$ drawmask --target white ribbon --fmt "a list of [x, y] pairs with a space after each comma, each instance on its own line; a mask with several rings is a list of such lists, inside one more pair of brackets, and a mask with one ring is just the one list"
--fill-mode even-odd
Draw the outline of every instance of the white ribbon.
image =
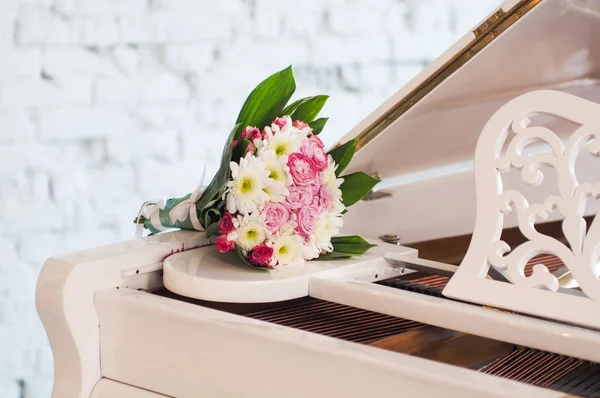
[[196, 204], [202, 192], [202, 187], [205, 176], [206, 167], [204, 166], [200, 181], [196, 189], [191, 194], [189, 198], [177, 204], [169, 213], [170, 220], [173, 224], [177, 221], [183, 221], [189, 216], [193, 226], [196, 230], [202, 231], [204, 230], [198, 218], [196, 208]]
[[166, 229], [160, 224], [158, 218], [159, 210], [164, 210], [167, 201], [163, 198], [158, 199], [148, 200], [142, 204], [138, 213], [137, 219], [138, 223], [136, 226], [135, 237], [139, 239], [143, 237], [144, 228], [144, 224], [139, 222], [140, 217], [150, 220], [153, 227], [161, 231]]
[[[206, 163], [202, 172], [200, 181], [195, 190], [191, 193], [189, 198], [180, 202], [168, 213], [172, 224], [178, 221], [183, 222], [189, 217], [192, 224], [196, 230], [203, 231], [204, 229], [199, 221], [196, 209], [196, 203], [202, 193], [202, 188], [206, 171]], [[166, 201], [163, 197], [159, 199], [149, 200], [143, 203], [139, 211], [137, 221], [142, 216], [146, 219], [150, 220], [151, 225], [156, 229], [160, 231], [164, 231], [168, 229], [160, 223], [159, 211], [164, 209], [166, 205]], [[144, 224], [138, 223], [136, 227], [135, 237], [139, 239], [143, 237], [144, 228]]]

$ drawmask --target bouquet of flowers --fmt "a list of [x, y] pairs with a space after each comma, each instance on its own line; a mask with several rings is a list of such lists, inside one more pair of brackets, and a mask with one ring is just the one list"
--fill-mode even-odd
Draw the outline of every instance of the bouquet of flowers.
[[206, 231], [207, 237], [214, 237], [217, 249], [223, 253], [233, 251], [247, 265], [258, 268], [272, 268], [288, 265], [302, 265], [306, 260], [344, 258], [363, 253], [373, 246], [358, 236], [338, 237], [347, 208], [363, 198], [380, 181], [362, 172], [340, 176], [354, 155], [356, 141], [352, 140], [326, 153], [322, 142], [318, 136], [329, 119], [316, 117], [329, 97], [321, 95], [304, 98], [287, 104], [296, 88], [291, 66], [266, 79], [253, 90], [242, 107], [236, 123], [225, 144], [219, 170], [205, 189], [200, 186], [193, 192], [182, 198], [164, 199], [145, 202], [135, 222], [155, 233], [172, 228]]

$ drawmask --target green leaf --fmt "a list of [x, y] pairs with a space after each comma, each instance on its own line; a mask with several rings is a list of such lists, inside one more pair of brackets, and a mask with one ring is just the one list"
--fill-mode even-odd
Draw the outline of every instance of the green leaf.
[[236, 123], [240, 124], [234, 138], [237, 139], [242, 129], [248, 126], [255, 126], [261, 129], [271, 123], [276, 117], [280, 116], [283, 109], [295, 91], [296, 86], [291, 65], [285, 69], [272, 75], [263, 81], [251, 92], [240, 111]]
[[371, 248], [378, 245], [371, 244], [359, 236], [345, 236], [343, 237], [333, 237], [331, 240], [333, 247], [333, 251], [319, 256], [318, 260], [327, 260], [343, 258], [349, 258], [359, 254], [363, 254]]
[[313, 131], [313, 134], [318, 135], [323, 129], [325, 125], [328, 120], [328, 118], [319, 118], [310, 123], [309, 124], [309, 125]]
[[351, 236], [335, 236], [331, 238], [331, 242], [333, 245], [340, 244], [369, 244], [366, 240], [359, 236], [355, 235]]
[[359, 236], [347, 236], [345, 237], [333, 237], [331, 241], [335, 252], [343, 253], [358, 254], [362, 254], [371, 248], [377, 246], [368, 242]]
[[342, 177], [344, 180], [340, 187], [342, 194], [342, 198], [343, 204], [347, 207], [351, 206], [363, 198], [366, 194], [370, 192], [373, 188], [380, 180], [374, 178], [362, 172], [357, 172]]
[[215, 222], [211, 224], [206, 228], [206, 236], [209, 237], [210, 237], [217, 233], [220, 225], [220, 222]]
[[314, 261], [319, 261], [328, 260], [339, 259], [350, 258], [354, 256], [353, 254], [349, 253], [339, 253], [334, 251], [324, 254], [320, 255], [319, 257], [313, 260]]
[[328, 154], [332, 156], [333, 160], [337, 163], [338, 166], [335, 172], [336, 176], [339, 176], [341, 173], [347, 166], [350, 162], [355, 152], [356, 144], [356, 139], [353, 139], [340, 146], [329, 151]]
[[220, 224], [221, 218], [221, 213], [218, 209], [210, 208], [205, 212], [204, 217], [204, 225], [207, 225], [206, 232], [208, 238], [217, 232]]
[[319, 113], [329, 97], [325, 95], [319, 95], [317, 96], [309, 97], [303, 100], [296, 108], [291, 115], [290, 115], [293, 121], [298, 120], [308, 123], [313, 122], [318, 114]]
[[250, 141], [248, 140], [243, 139], [239, 141], [238, 142], [233, 150], [231, 161], [238, 163], [240, 162], [240, 159], [244, 157], [247, 151], [248, 146], [250, 145]]
[[289, 115], [291, 115], [302, 102], [313, 97], [305, 97], [307, 98], [302, 98], [295, 101], [285, 107], [282, 112], [280, 116]]
[[[197, 208], [201, 213], [210, 204], [211, 208], [214, 204], [211, 204], [217, 195], [221, 193], [225, 187], [229, 179], [230, 173], [230, 168], [229, 164], [231, 160], [232, 150], [232, 144], [233, 138], [239, 126], [237, 123], [234, 127], [225, 143], [221, 159], [220, 168], [204, 191], [197, 203]], [[205, 229], [208, 227], [205, 223], [203, 226]], [[204, 220], [200, 217], [201, 224]]]

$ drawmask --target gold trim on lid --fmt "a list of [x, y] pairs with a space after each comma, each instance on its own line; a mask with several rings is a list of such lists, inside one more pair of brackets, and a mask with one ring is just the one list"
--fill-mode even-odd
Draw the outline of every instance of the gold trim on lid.
[[358, 151], [367, 144], [430, 92], [465, 64], [536, 5], [543, 0], [522, 0], [506, 13], [501, 9], [493, 14], [473, 31], [475, 38], [466, 48], [446, 63], [436, 72], [382, 115], [357, 136], [356, 150]]

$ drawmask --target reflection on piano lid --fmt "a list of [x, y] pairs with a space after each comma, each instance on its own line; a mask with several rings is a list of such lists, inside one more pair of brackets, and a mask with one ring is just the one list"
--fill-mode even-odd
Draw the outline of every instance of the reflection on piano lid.
[[382, 185], [345, 216], [344, 233], [370, 237], [380, 246], [351, 260], [311, 262], [301, 269], [290, 268], [258, 273], [217, 252], [200, 233], [174, 232], [49, 259], [40, 273], [36, 297], [38, 310], [51, 343], [55, 361], [54, 397], [118, 398], [280, 396], [396, 397], [400, 395], [430, 397], [590, 397], [600, 395], [600, 334], [599, 287], [600, 222], [596, 223], [599, 189], [600, 75], [600, 2], [584, 0], [508, 0], [342, 139], [359, 138], [360, 149], [347, 169], [382, 175]]

